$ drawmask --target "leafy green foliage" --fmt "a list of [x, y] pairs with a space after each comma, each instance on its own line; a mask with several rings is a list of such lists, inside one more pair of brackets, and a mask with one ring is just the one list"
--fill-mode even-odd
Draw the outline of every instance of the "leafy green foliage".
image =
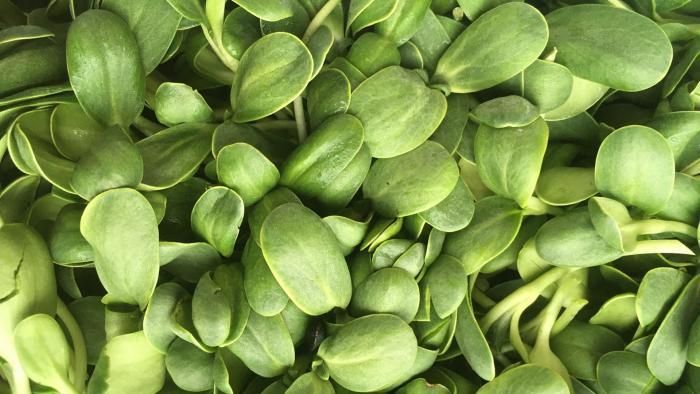
[[483, 0], [89, 0], [21, 1], [0, 0], [0, 393], [314, 393], [379, 392], [412, 394], [517, 393], [700, 393], [700, 241], [700, 4], [697, 0], [535, 1]]

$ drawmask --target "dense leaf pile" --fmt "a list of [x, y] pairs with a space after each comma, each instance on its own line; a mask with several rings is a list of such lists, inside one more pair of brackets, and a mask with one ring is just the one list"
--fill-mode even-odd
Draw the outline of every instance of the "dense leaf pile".
[[347, 393], [351, 392], [446, 393], [700, 393], [700, 275], [697, 256], [700, 207], [700, 51], [700, 0], [631, 0], [510, 2], [503, 0], [0, 0], [0, 393]]

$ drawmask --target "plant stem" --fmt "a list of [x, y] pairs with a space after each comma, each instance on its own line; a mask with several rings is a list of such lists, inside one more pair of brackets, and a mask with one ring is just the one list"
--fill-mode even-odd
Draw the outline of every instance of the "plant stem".
[[566, 274], [571, 272], [577, 268], [553, 267], [529, 283], [516, 290], [498, 303], [481, 319], [480, 324], [483, 332], [487, 332], [494, 323], [502, 316], [514, 308], [522, 302], [530, 298], [539, 296], [548, 286], [557, 281]]
[[656, 219], [646, 219], [644, 220], [638, 220], [628, 224], [622, 228], [626, 231], [630, 231], [637, 235], [643, 235], [665, 233], [669, 233], [671, 232], [686, 235], [694, 239], [697, 235], [697, 228], [681, 222]]
[[481, 307], [488, 309], [491, 308], [497, 304], [495, 301], [490, 298], [484, 293], [475, 287], [472, 291], [472, 300]]
[[[680, 172], [682, 172], [691, 176], [695, 176], [699, 174], [700, 174], [700, 160], [696, 160], [690, 164], [685, 168]], [[700, 28], [697, 29], [700, 30]]]
[[305, 117], [304, 112], [303, 97], [300, 95], [296, 97], [293, 103], [295, 118], [297, 128], [298, 136], [298, 141], [300, 145], [305, 139], [307, 135], [307, 130]]
[[209, 43], [211, 48], [216, 54], [225, 66], [235, 73], [237, 70], [239, 61], [234, 58], [223, 48], [223, 44], [219, 40], [215, 40], [211, 35], [207, 26], [201, 25], [201, 27], [205, 37]]
[[694, 255], [696, 254], [681, 242], [674, 239], [670, 239], [666, 240], [647, 240], [639, 241], [634, 248], [634, 249], [624, 254], [628, 255], [651, 254], [662, 254], [667, 253], [671, 254]]
[[7, 133], [6, 133], [1, 137], [0, 138], [0, 161], [3, 158], [7, 150]]
[[322, 25], [325, 20], [341, 1], [342, 0], [328, 0], [324, 5], [317, 13], [311, 21], [308, 26], [303, 36], [302, 41], [307, 44], [311, 37], [318, 29]]
[[83, 392], [87, 378], [87, 353], [85, 340], [82, 332], [77, 322], [64, 303], [60, 298], [57, 305], [57, 317], [62, 321], [68, 332], [72, 342], [74, 352], [72, 382], [78, 392]]
[[557, 319], [551, 331], [552, 336], [555, 336], [568, 326], [578, 313], [584, 307], [588, 304], [588, 300], [583, 299], [579, 299], [571, 303]]
[[32, 394], [29, 379], [25, 373], [18, 360], [15, 359], [14, 362], [7, 360], [8, 365], [10, 372], [8, 376], [6, 376], [10, 385], [12, 389], [12, 394]]
[[530, 299], [526, 300], [519, 306], [515, 310], [511, 318], [509, 334], [510, 343], [520, 356], [525, 363], [529, 362], [529, 350], [524, 343], [520, 334], [520, 319], [523, 313], [536, 299], [536, 297], [531, 297]]

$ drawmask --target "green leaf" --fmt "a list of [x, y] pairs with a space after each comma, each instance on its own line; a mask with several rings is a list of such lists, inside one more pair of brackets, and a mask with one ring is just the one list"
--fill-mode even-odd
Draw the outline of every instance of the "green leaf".
[[398, 66], [400, 63], [400, 54], [394, 42], [387, 38], [375, 33], [369, 32], [360, 36], [352, 45], [346, 56], [347, 60], [351, 63], [365, 76], [370, 76], [385, 68], [392, 66]]
[[0, 62], [0, 70], [3, 74], [3, 78], [0, 82], [0, 96], [6, 96], [21, 92], [27, 89], [48, 84], [60, 83], [66, 81], [66, 62], [63, 49], [47, 40], [33, 40], [4, 55]]
[[189, 295], [185, 289], [176, 283], [168, 282], [160, 285], [156, 288], [144, 316], [143, 323], [143, 331], [150, 344], [163, 354], [166, 354], [171, 343], [176, 339], [176, 335], [170, 328], [170, 320], [179, 302], [185, 298], [189, 298]]
[[296, 379], [285, 392], [289, 394], [334, 394], [335, 392], [333, 385], [329, 381], [320, 379], [314, 372], [307, 372]]
[[685, 273], [679, 270], [668, 267], [660, 267], [651, 270], [646, 273], [642, 279], [637, 292], [636, 303], [636, 313], [641, 326], [647, 327], [660, 321], [685, 285], [689, 281], [689, 276]]
[[[627, 126], [617, 130], [605, 138], [597, 154], [595, 169], [595, 183], [601, 193], [615, 198], [628, 205], [633, 205], [650, 214], [660, 211], [671, 197], [675, 175], [673, 154], [666, 140], [657, 132], [650, 128], [642, 126]], [[636, 142], [631, 146], [628, 142], [632, 140]]]
[[343, 250], [343, 254], [347, 256], [353, 252], [355, 247], [359, 246], [366, 235], [368, 230], [371, 217], [369, 217], [365, 220], [356, 220], [342, 216], [335, 215], [323, 217], [323, 220], [330, 228], [333, 232], [338, 242]]
[[200, 0], [167, 0], [170, 6], [184, 17], [181, 19], [179, 28], [182, 28], [183, 24], [189, 28], [196, 26], [201, 23], [205, 23], [206, 17], [205, 13]]
[[369, 149], [364, 143], [360, 149], [349, 164], [345, 167], [329, 186], [322, 191], [315, 199], [323, 209], [341, 209], [347, 206], [353, 199], [369, 172], [372, 160]]
[[241, 261], [244, 267], [244, 276], [243, 283], [247, 300], [254, 311], [263, 316], [269, 317], [281, 313], [289, 301], [289, 298], [280, 286], [270, 270], [257, 243], [250, 239], [246, 244]]
[[51, 114], [51, 138], [56, 148], [62, 155], [71, 160], [78, 161], [94, 144], [98, 142], [102, 133], [103, 127], [88, 116], [78, 103], [74, 103], [58, 104]]
[[247, 122], [263, 118], [276, 112], [286, 106], [302, 93], [311, 78], [313, 70], [313, 59], [310, 52], [300, 40], [291, 34], [279, 32], [267, 35], [257, 41], [247, 49], [240, 61], [239, 67], [234, 79], [230, 97], [234, 113], [233, 118], [235, 122]]
[[662, 114], [651, 121], [648, 126], [660, 132], [666, 139], [673, 153], [676, 163], [676, 168], [681, 170], [690, 165], [696, 160], [700, 151], [696, 142], [700, 139], [700, 132], [695, 125], [698, 120], [698, 112], [692, 111], [680, 111]]
[[250, 13], [265, 21], [275, 21], [283, 19], [291, 16], [291, 4], [284, 0], [234, 0], [234, 2]]
[[[525, 3], [511, 2], [499, 6], [485, 13], [474, 21], [448, 48], [438, 62], [433, 82], [444, 89], [456, 93], [466, 93], [483, 90], [505, 81], [522, 71], [535, 61], [545, 48], [548, 37], [547, 23], [537, 9]], [[512, 60], [504, 63], [504, 57]]]
[[646, 365], [643, 355], [626, 351], [614, 351], [606, 354], [602, 356], [598, 363], [597, 370], [597, 374], [599, 385], [607, 392], [611, 392], [628, 394], [645, 392], [654, 390], [659, 383], [649, 371]]
[[350, 83], [345, 75], [339, 70], [330, 68], [321, 72], [309, 83], [306, 94], [307, 103], [307, 107], [309, 114], [309, 122], [312, 129], [315, 129], [328, 118], [334, 115], [347, 112], [350, 104], [351, 92]]
[[228, 347], [252, 372], [264, 377], [274, 377], [282, 374], [293, 365], [295, 358], [294, 346], [288, 328], [280, 315], [265, 317], [251, 311], [247, 324], [240, 338]]
[[695, 276], [683, 289], [659, 327], [649, 347], [647, 354], [647, 364], [652, 374], [665, 385], [673, 385], [680, 379], [687, 361], [688, 338], [692, 325], [697, 318], [700, 307], [700, 276]]
[[700, 180], [694, 178], [688, 175], [681, 173], [676, 173], [673, 190], [670, 198], [663, 209], [658, 214], [660, 217], [671, 220], [684, 222], [690, 224], [695, 224], [696, 218], [700, 217]]
[[697, 367], [700, 362], [700, 323], [698, 323], [697, 317], [691, 328], [690, 333], [688, 339], [688, 344], [687, 357], [688, 363], [695, 367]]
[[558, 375], [550, 369], [540, 366], [532, 364], [527, 364], [510, 369], [500, 375], [495, 379], [480, 388], [476, 393], [483, 394], [493, 394], [507, 392], [515, 387], [526, 387], [534, 393], [549, 394], [564, 394], [570, 392], [566, 382]]
[[391, 39], [398, 45], [405, 43], [417, 32], [431, 4], [431, 0], [402, 1], [398, 2], [396, 10], [385, 20], [377, 24], [376, 31], [380, 34]]
[[564, 66], [551, 62], [538, 59], [519, 74], [497, 86], [496, 89], [507, 91], [508, 93], [520, 95], [527, 99], [539, 109], [540, 113], [545, 113], [555, 109], [561, 106], [571, 97], [573, 87], [574, 79], [570, 71]]
[[[444, 52], [452, 42], [452, 37], [446, 29], [442, 22], [432, 11], [428, 11], [415, 32], [406, 48], [414, 47], [418, 51], [418, 55], [425, 63], [425, 70], [434, 71], [438, 61]], [[462, 33], [460, 28], [457, 34]], [[417, 68], [423, 68], [422, 66]]]
[[159, 132], [136, 143], [144, 162], [144, 174], [142, 187], [148, 190], [157, 190], [169, 188], [191, 177], [206, 157], [210, 154], [212, 135], [214, 129], [213, 125], [194, 123], [175, 126]]
[[229, 145], [242, 142], [252, 146], [258, 150], [273, 163], [278, 164], [284, 160], [297, 144], [291, 142], [289, 139], [273, 130], [267, 131], [263, 129], [259, 129], [245, 124], [237, 124], [231, 121], [227, 121], [217, 126], [215, 130], [212, 141], [212, 152], [215, 158], [223, 148]]
[[25, 220], [31, 204], [35, 198], [39, 184], [41, 178], [35, 175], [26, 175], [16, 179], [4, 188], [0, 193], [0, 225], [10, 223], [21, 223]]
[[104, 347], [88, 385], [87, 394], [94, 394], [100, 393], [113, 394], [128, 392], [157, 392], [164, 386], [166, 369], [165, 362], [165, 357], [150, 344], [142, 331], [112, 338]]
[[71, 181], [71, 186], [76, 193], [88, 201], [106, 190], [124, 187], [135, 187], [139, 185], [143, 177], [143, 162], [140, 153], [134, 144], [126, 134], [118, 128], [111, 128], [100, 134], [100, 139], [93, 144], [89, 151], [85, 152], [76, 164]]
[[353, 296], [349, 309], [353, 315], [360, 316], [384, 313], [396, 315], [407, 323], [411, 322], [418, 311], [419, 297], [418, 285], [412, 276], [406, 270], [398, 268], [383, 268], [371, 274], [354, 289]]
[[504, 251], [515, 238], [521, 225], [523, 217], [523, 211], [512, 201], [501, 197], [495, 196], [479, 200], [475, 205], [475, 212], [469, 226], [457, 232], [447, 234], [442, 252], [460, 260], [467, 274], [478, 272], [484, 265]]
[[583, 114], [582, 119], [585, 119], [586, 115], [591, 116], [584, 112], [591, 107], [609, 91], [608, 87], [604, 85], [574, 76], [571, 93], [563, 104], [542, 115], [545, 120], [552, 121], [563, 120], [573, 118], [579, 115]]
[[598, 193], [595, 183], [594, 168], [568, 167], [551, 167], [553, 168], [543, 169], [538, 179], [535, 191], [538, 197], [543, 201], [549, 205], [560, 206], [572, 205], [586, 200]]
[[156, 91], [155, 96], [155, 112], [159, 122], [168, 126], [172, 126], [182, 123], [205, 123], [213, 120], [214, 115], [213, 111], [199, 93], [186, 84], [166, 82], [160, 85]]
[[212, 270], [221, 262], [221, 257], [213, 246], [207, 243], [202, 242], [190, 243], [168, 242], [159, 242], [160, 262], [164, 270], [175, 276], [177, 278], [190, 283], [196, 283], [205, 272]]
[[323, 25], [309, 38], [307, 45], [314, 61], [314, 65], [312, 77], [315, 77], [321, 70], [329, 53], [333, 47], [334, 43], [334, 39], [333, 32], [327, 26]]
[[324, 314], [336, 307], [344, 308], [350, 303], [351, 283], [348, 269], [339, 246], [332, 232], [314, 212], [296, 203], [287, 203], [273, 210], [264, 221], [261, 231], [261, 249], [272, 273], [292, 301], [304, 312], [312, 316]]
[[261, 201], [254, 206], [248, 216], [248, 224], [250, 228], [252, 239], [260, 246], [260, 231], [264, 221], [272, 210], [283, 204], [292, 202], [301, 203], [301, 201], [293, 192], [288, 189], [283, 187], [279, 187], [266, 194]]
[[455, 336], [458, 346], [468, 363], [478, 376], [485, 380], [489, 381], [493, 380], [496, 375], [494, 357], [487, 341], [475, 317], [471, 299], [472, 295], [468, 292], [465, 298], [458, 308], [457, 313]]
[[433, 307], [437, 316], [442, 319], [446, 318], [455, 312], [462, 303], [468, 291], [468, 282], [466, 273], [458, 260], [447, 255], [441, 255], [431, 264], [423, 279]]
[[223, 47], [234, 59], [240, 59], [247, 48], [261, 37], [260, 26], [260, 21], [253, 15], [248, 12], [243, 8], [236, 8], [227, 15], [224, 21], [222, 35], [222, 41]]
[[365, 129], [365, 142], [370, 149], [372, 156], [378, 158], [389, 158], [411, 151], [426, 141], [439, 125], [445, 115], [447, 107], [446, 99], [439, 91], [426, 87], [424, 82], [417, 73], [395, 66], [384, 69], [370, 77], [353, 91], [349, 111], [361, 120]]
[[517, 202], [521, 207], [525, 207], [528, 201], [534, 192], [547, 145], [548, 133], [546, 122], [540, 118], [527, 126], [517, 127], [510, 127], [499, 129], [488, 126], [482, 123], [477, 131], [474, 146], [474, 152], [480, 179], [489, 189], [502, 196], [510, 198]]
[[417, 355], [417, 344], [416, 339], [410, 327], [398, 317], [385, 314], [375, 314], [356, 319], [344, 325], [333, 335], [323, 341], [318, 351], [318, 355], [334, 380], [348, 390], [364, 392], [377, 391], [394, 384], [412, 365]]
[[210, 273], [202, 276], [195, 289], [193, 294], [192, 305], [192, 313], [193, 323], [199, 336], [206, 345], [211, 346], [218, 346], [224, 342], [229, 334], [231, 319], [231, 309], [221, 288], [212, 278]]
[[[661, 80], [669, 69], [673, 53], [669, 40], [659, 26], [650, 19], [629, 10], [600, 4], [582, 4], [560, 8], [547, 15], [550, 32], [548, 47], [557, 48], [556, 61], [569, 68], [574, 75], [623, 91], [640, 91], [652, 86]], [[611, 29], [611, 24], [617, 28]]]
[[523, 127], [535, 121], [539, 116], [539, 109], [526, 99], [516, 95], [496, 98], [477, 105], [472, 112], [473, 116], [482, 124], [494, 128], [519, 127]]
[[85, 340], [88, 364], [93, 365], [97, 363], [100, 353], [106, 342], [105, 325], [105, 307], [101, 302], [99, 297], [92, 296], [80, 298], [68, 305], [68, 309], [75, 318], [81, 330]]
[[469, 95], [461, 94], [450, 94], [447, 99], [447, 111], [440, 125], [435, 132], [431, 135], [430, 139], [443, 145], [450, 153], [454, 153], [458, 147], [469, 118], [471, 108], [476, 104], [476, 100]]
[[233, 252], [234, 248], [244, 216], [244, 207], [243, 200], [233, 190], [221, 186], [208, 189], [199, 199], [193, 208], [191, 221], [193, 230], [214, 247], [225, 257], [230, 257]]
[[439, 203], [433, 207], [425, 211], [419, 213], [419, 216], [434, 228], [446, 232], [453, 232], [458, 231], [464, 228], [470, 223], [474, 213], [474, 197], [463, 179], [460, 177], [449, 195]]
[[261, 199], [271, 190], [275, 187], [280, 179], [280, 174], [275, 165], [254, 147], [245, 143], [237, 143], [226, 146], [219, 151], [216, 162], [217, 175], [221, 182], [238, 193], [246, 206], [253, 205]]
[[622, 251], [609, 245], [596, 231], [586, 210], [576, 210], [554, 218], [545, 223], [539, 230], [535, 239], [537, 253], [550, 264], [560, 266], [587, 267], [605, 264], [622, 256]]
[[181, 339], [177, 339], [169, 346], [165, 361], [168, 374], [179, 388], [191, 392], [196, 392], [209, 390], [214, 387], [213, 373], [214, 363], [214, 354], [204, 352], [195, 346]]
[[574, 320], [562, 331], [551, 339], [552, 350], [562, 361], [571, 375], [577, 378], [585, 380], [596, 380], [596, 367], [600, 358], [605, 354], [612, 351], [621, 350], [624, 346], [624, 342], [618, 335], [604, 327], [585, 323]]
[[606, 301], [595, 314], [589, 320], [590, 323], [605, 326], [621, 334], [625, 333], [636, 326], [637, 322], [635, 311], [635, 302], [636, 296], [632, 293], [623, 293], [615, 296]]
[[131, 189], [115, 189], [100, 194], [89, 203], [83, 214], [80, 225], [80, 231], [92, 247], [95, 254], [95, 266], [101, 282], [108, 292], [103, 301], [108, 304], [119, 303], [139, 305], [141, 309], [145, 308], [155, 288], [158, 277], [159, 260], [157, 223], [154, 212], [146, 199], [139, 193]]
[[302, 196], [312, 198], [322, 193], [348, 166], [361, 149], [364, 137], [362, 123], [356, 118], [350, 115], [342, 114], [330, 117], [326, 120], [289, 156], [282, 169], [280, 183]]
[[14, 342], [21, 365], [27, 375], [35, 382], [53, 388], [62, 393], [79, 393], [68, 378], [71, 371], [71, 363], [72, 351], [60, 326], [51, 316], [44, 314], [37, 314], [26, 318], [17, 325], [14, 332]]
[[85, 206], [81, 204], [68, 204], [59, 211], [51, 231], [51, 234], [48, 241], [52, 257], [55, 263], [66, 266], [79, 265], [92, 262], [94, 259], [93, 249], [80, 232], [80, 222]]
[[363, 184], [363, 196], [372, 201], [372, 205], [377, 212], [387, 217], [401, 217], [410, 215], [430, 209], [449, 196], [458, 180], [458, 167], [447, 151], [440, 145], [431, 141], [426, 141], [414, 150], [395, 157], [376, 160], [372, 166]]
[[115, 14], [102, 10], [90, 10], [79, 15], [69, 29], [66, 47], [67, 64], [69, 77], [77, 98], [87, 114], [105, 126], [118, 125], [126, 129], [141, 112], [144, 105], [145, 83], [145, 73], [139, 55], [138, 43], [126, 22]]
[[365, 28], [376, 24], [389, 18], [395, 11], [398, 8], [399, 0], [351, 0], [348, 15], [347, 30], [352, 29], [354, 34]]
[[113, 12], [123, 18], [133, 32], [137, 42], [145, 74], [150, 74], [163, 59], [175, 35], [181, 19], [180, 14], [165, 0], [105, 0], [101, 2], [100, 8]]

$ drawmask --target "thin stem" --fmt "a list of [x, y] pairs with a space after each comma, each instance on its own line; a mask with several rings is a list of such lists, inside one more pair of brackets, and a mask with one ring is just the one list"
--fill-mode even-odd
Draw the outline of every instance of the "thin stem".
[[318, 29], [323, 23], [333, 10], [340, 4], [341, 0], [328, 0], [324, 5], [317, 13], [311, 21], [308, 26], [304, 34], [302, 39], [304, 43], [308, 43], [308, 42], [311, 37]]
[[2, 160], [7, 150], [7, 133], [6, 133], [1, 137], [0, 138], [0, 160]]
[[636, 246], [631, 251], [626, 253], [626, 255], [653, 254], [664, 254], [666, 253], [671, 254], [694, 255], [696, 254], [681, 242], [674, 239], [670, 239], [668, 240], [645, 240], [637, 242]]
[[664, 233], [676, 233], [686, 235], [692, 238], [696, 238], [697, 234], [697, 228], [681, 222], [667, 220], [653, 219], [647, 219], [643, 220], [638, 220], [623, 226], [623, 230], [630, 231], [634, 234], [639, 235], [644, 235]]
[[207, 26], [201, 25], [204, 35], [213, 50], [225, 66], [235, 73], [238, 67], [238, 61], [234, 58], [223, 48], [223, 44], [219, 40], [215, 40], [211, 35]]
[[552, 328], [552, 336], [555, 336], [565, 329], [569, 324], [573, 320], [580, 310], [588, 304], [588, 300], [581, 299], [572, 302], [557, 319]]
[[535, 348], [545, 349], [549, 349], [549, 339], [560, 310], [562, 305], [562, 300], [561, 291], [557, 291], [552, 299], [545, 308], [545, 312], [537, 333], [537, 337], [535, 343]]
[[87, 379], [87, 353], [85, 340], [82, 332], [77, 322], [62, 300], [59, 299], [57, 306], [57, 317], [62, 321], [68, 332], [72, 342], [74, 351], [73, 366], [72, 382], [78, 392], [82, 392], [85, 387], [85, 383]]
[[536, 299], [536, 297], [532, 297], [522, 303], [519, 307], [515, 309], [511, 318], [510, 325], [509, 339], [511, 344], [523, 360], [525, 363], [529, 362], [529, 350], [521, 338], [519, 327], [520, 319], [523, 313]]
[[14, 362], [7, 360], [7, 366], [9, 369], [9, 373], [6, 377], [11, 387], [13, 394], [32, 394], [29, 379], [25, 373], [18, 360], [16, 358]]
[[300, 145], [303, 142], [307, 136], [307, 129], [304, 111], [303, 97], [300, 95], [293, 101], [294, 112], [298, 135], [298, 141]]
[[685, 168], [680, 172], [682, 172], [691, 176], [695, 176], [699, 174], [700, 174], [700, 160], [696, 160], [690, 164]]
[[481, 319], [480, 324], [483, 332], [487, 332], [494, 323], [502, 316], [510, 311], [522, 302], [530, 298], [539, 296], [548, 286], [557, 281], [566, 274], [575, 270], [571, 268], [553, 267], [529, 283], [516, 290], [498, 303]]
[[497, 303], [480, 290], [475, 287], [472, 292], [472, 300], [482, 308], [489, 309], [496, 305]]

